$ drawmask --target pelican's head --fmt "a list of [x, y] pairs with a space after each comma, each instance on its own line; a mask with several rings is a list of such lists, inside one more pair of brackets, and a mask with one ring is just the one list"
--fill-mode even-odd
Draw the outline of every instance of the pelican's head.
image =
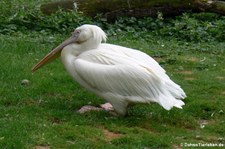
[[83, 25], [75, 29], [75, 30], [72, 34], [72, 36], [78, 36], [77, 41], [77, 43], [83, 43], [89, 41], [91, 41], [95, 43], [96, 44], [100, 44], [102, 41], [105, 42], [107, 37], [106, 36], [105, 32], [99, 27], [95, 25], [90, 25], [86, 24], [84, 25]]
[[32, 68], [32, 72], [36, 71], [38, 69], [48, 63], [60, 56], [60, 54], [64, 47], [71, 44], [77, 44], [82, 46], [86, 48], [93, 49], [97, 48], [99, 44], [103, 41], [105, 42], [107, 37], [104, 31], [99, 27], [95, 25], [91, 25], [85, 24], [75, 29], [75, 30], [72, 34], [72, 36], [63, 42], [49, 53], [39, 62]]

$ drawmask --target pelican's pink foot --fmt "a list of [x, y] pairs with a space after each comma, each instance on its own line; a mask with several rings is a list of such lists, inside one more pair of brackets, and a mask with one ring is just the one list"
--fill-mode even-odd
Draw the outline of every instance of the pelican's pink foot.
[[94, 111], [99, 111], [102, 109], [100, 108], [89, 105], [84, 105], [86, 106], [82, 106], [77, 112], [82, 114], [87, 112]]
[[101, 104], [100, 107], [105, 110], [108, 111], [113, 111], [114, 110], [113, 106], [109, 103], [104, 103], [106, 104]]
[[109, 103], [104, 103], [106, 104], [101, 104], [100, 107], [97, 107], [89, 105], [82, 106], [77, 112], [82, 114], [87, 112], [94, 111], [98, 111], [102, 110], [109, 111], [113, 111], [114, 110], [113, 106]]

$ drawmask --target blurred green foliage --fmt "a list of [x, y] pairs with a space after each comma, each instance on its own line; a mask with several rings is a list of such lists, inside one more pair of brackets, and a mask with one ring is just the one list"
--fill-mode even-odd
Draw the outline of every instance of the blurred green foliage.
[[[16, 32], [24, 32], [37, 31], [46, 32], [51, 34], [54, 33], [67, 34], [71, 32], [78, 26], [85, 24], [96, 24], [103, 28], [110, 35], [116, 35], [122, 32], [129, 32], [133, 33], [150, 31], [157, 35], [163, 36], [167, 36], [182, 40], [199, 42], [202, 41], [208, 42], [209, 41], [225, 41], [225, 17], [217, 14], [211, 13], [184, 13], [183, 15], [172, 18], [163, 18], [163, 13], [158, 13], [158, 17], [156, 18], [147, 17], [138, 19], [133, 17], [129, 18], [123, 17], [118, 18], [114, 23], [108, 23], [106, 19], [101, 15], [97, 15], [94, 19], [83, 15], [82, 12], [74, 11], [76, 10], [67, 12], [60, 10], [56, 13], [49, 16], [44, 15], [40, 10], [41, 3], [36, 2], [29, 3], [24, 0], [18, 1], [13, 0], [9, 1], [4, 0], [0, 2], [0, 34], [8, 34], [10, 35]], [[45, 0], [41, 1], [45, 3]]]

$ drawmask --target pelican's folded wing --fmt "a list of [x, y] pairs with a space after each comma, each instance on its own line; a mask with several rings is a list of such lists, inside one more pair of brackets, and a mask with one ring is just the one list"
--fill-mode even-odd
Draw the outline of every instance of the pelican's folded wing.
[[124, 55], [118, 54], [118, 55], [114, 52], [109, 52], [102, 50], [93, 50], [89, 52], [86, 52], [77, 58], [74, 62], [75, 71], [88, 88], [90, 88], [102, 94], [110, 93], [122, 97], [129, 102], [143, 102], [141, 103], [157, 102], [161, 105], [168, 110], [174, 106], [181, 107], [184, 103], [173, 96], [165, 85], [165, 81], [161, 79], [152, 68], [145, 65], [141, 65], [141, 63], [136, 62]]

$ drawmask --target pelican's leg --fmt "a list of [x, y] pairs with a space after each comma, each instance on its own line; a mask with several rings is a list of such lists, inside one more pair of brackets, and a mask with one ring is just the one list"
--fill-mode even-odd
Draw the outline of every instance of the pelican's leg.
[[124, 102], [120, 100], [114, 100], [112, 101], [111, 102], [111, 103], [115, 112], [121, 116], [126, 116], [127, 114], [128, 103], [126, 102]]

